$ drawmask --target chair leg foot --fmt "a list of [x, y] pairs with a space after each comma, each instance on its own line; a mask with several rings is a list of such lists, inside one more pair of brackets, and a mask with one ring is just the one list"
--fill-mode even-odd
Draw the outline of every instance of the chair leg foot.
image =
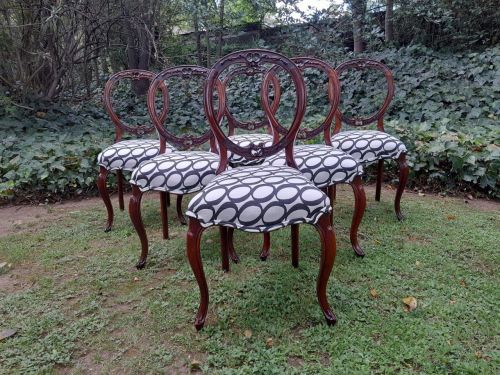
[[395, 199], [394, 203], [395, 211], [397, 217], [399, 221], [403, 220], [404, 216], [401, 211], [400, 204], [401, 198], [403, 193], [406, 186], [407, 181], [409, 173], [409, 168], [406, 159], [406, 154], [402, 153], [397, 160], [399, 168], [399, 181]]
[[141, 202], [143, 194], [140, 190], [136, 185], [132, 185], [132, 195], [129, 202], [129, 213], [131, 220], [138, 235], [141, 243], [141, 253], [138, 261], [136, 265], [137, 268], [140, 269], [144, 268], [145, 264], [148, 254], [148, 241], [145, 229], [142, 221], [141, 212]]
[[182, 211], [182, 202], [183, 196], [184, 195], [180, 194], [178, 195], [177, 196], [176, 203], [176, 207], [177, 215], [179, 222], [183, 225], [187, 225], [187, 223]]
[[97, 184], [98, 190], [107, 210], [107, 220], [106, 225], [104, 229], [105, 232], [109, 232], [112, 228], [113, 223], [114, 215], [112, 204], [106, 186], [106, 180], [108, 172], [106, 168], [101, 165], [99, 173], [97, 180]]
[[266, 261], [270, 254], [270, 234], [269, 232], [265, 232], [264, 234], [263, 232], [263, 242], [262, 249], [259, 256], [262, 261]]
[[328, 325], [332, 325], [336, 323], [337, 319], [329, 305], [326, 292], [328, 280], [334, 264], [336, 253], [336, 242], [334, 230], [330, 223], [329, 214], [324, 214], [315, 226], [317, 229], [320, 236], [322, 249], [319, 274], [317, 281], [317, 297], [324, 316]]
[[229, 256], [233, 262], [234, 263], [239, 263], [240, 259], [234, 248], [234, 228], [229, 227], [228, 229], [227, 227], [227, 240], [228, 252]]
[[203, 268], [200, 250], [200, 243], [201, 235], [204, 229], [197, 219], [190, 218], [189, 223], [187, 237], [187, 254], [189, 262], [198, 284], [200, 292], [200, 302], [194, 325], [197, 331], [201, 330], [203, 328], [208, 310], [209, 296], [207, 283]]
[[379, 160], [378, 162], [377, 169], [376, 188], [375, 199], [376, 201], [380, 201], [381, 193], [381, 187], [383, 178], [384, 168], [384, 160]]
[[354, 194], [355, 201], [355, 205], [350, 231], [350, 239], [352, 247], [356, 255], [364, 258], [365, 254], [358, 242], [358, 229], [364, 215], [366, 207], [366, 197], [364, 189], [362, 183], [361, 176], [357, 176], [351, 184]]
[[298, 268], [299, 264], [299, 225], [297, 224], [292, 224], [291, 227], [291, 239], [292, 261], [292, 266], [296, 268]]

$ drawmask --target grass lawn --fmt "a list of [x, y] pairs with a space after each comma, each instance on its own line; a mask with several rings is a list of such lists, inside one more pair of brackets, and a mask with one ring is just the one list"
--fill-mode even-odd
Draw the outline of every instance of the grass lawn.
[[[218, 230], [206, 230], [202, 239], [202, 254], [210, 292], [209, 315], [204, 329], [197, 334], [193, 326], [199, 295], [198, 288], [185, 256], [185, 228], [172, 219], [171, 240], [161, 240], [158, 202], [155, 196], [145, 202], [143, 214], [151, 243], [149, 260], [145, 270], [134, 269], [140, 245], [126, 213], [117, 212], [114, 230], [109, 233], [102, 232], [106, 211], [98, 199], [77, 205], [66, 204], [39, 208], [31, 221], [23, 219], [7, 234], [0, 238], [0, 262], [12, 263], [0, 272], [0, 330], [15, 328], [17, 335], [0, 341], [0, 373], [108, 373], [121, 374], [158, 373], [181, 374], [195, 371], [218, 374], [294, 374], [443, 373], [500, 374], [499, 336], [500, 330], [499, 262], [500, 213], [496, 204], [486, 210], [465, 204], [463, 200], [405, 194], [401, 205], [408, 218], [400, 224], [392, 211], [393, 191], [383, 191], [382, 202], [374, 202], [372, 189], [368, 191], [368, 206], [359, 234], [367, 257], [358, 259], [349, 247], [348, 232], [353, 201], [348, 189], [341, 188], [336, 205], [337, 258], [329, 284], [329, 300], [338, 317], [337, 326], [326, 326], [315, 296], [315, 283], [319, 262], [319, 238], [313, 227], [301, 226], [301, 263], [297, 270], [291, 266], [289, 228], [272, 233], [272, 256], [265, 262], [258, 260], [261, 236], [237, 232], [234, 240], [242, 261], [225, 274], [220, 269]], [[419, 304], [413, 312], [407, 312], [402, 299], [414, 296]]]

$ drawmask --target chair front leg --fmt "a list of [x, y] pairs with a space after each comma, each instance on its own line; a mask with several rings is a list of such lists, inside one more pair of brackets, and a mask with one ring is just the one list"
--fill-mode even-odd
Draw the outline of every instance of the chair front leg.
[[117, 179], [118, 195], [119, 203], [119, 207], [122, 212], [124, 209], [124, 187], [123, 183], [124, 179], [122, 170], [118, 170], [116, 171]]
[[381, 193], [381, 187], [383, 178], [384, 170], [384, 160], [379, 160], [378, 162], [377, 169], [376, 188], [375, 199], [376, 201], [380, 201]]
[[362, 182], [361, 176], [356, 176], [352, 183], [350, 184], [354, 193], [355, 205], [351, 226], [350, 231], [350, 239], [352, 247], [354, 251], [357, 256], [364, 257], [365, 254], [358, 242], [358, 229], [364, 215], [366, 206], [366, 197]]
[[162, 223], [162, 229], [163, 239], [169, 239], [168, 215], [168, 199], [169, 193], [167, 192], [160, 192], [160, 212]]
[[401, 198], [405, 188], [407, 181], [409, 173], [409, 169], [406, 158], [406, 154], [402, 153], [397, 160], [399, 168], [399, 181], [397, 190], [394, 204], [396, 215], [399, 221], [404, 220], [404, 216], [401, 212], [400, 205]]
[[182, 194], [178, 194], [177, 196], [176, 203], [176, 208], [178, 219], [182, 225], [186, 225], [187, 223], [182, 211], [182, 202], [183, 196]]
[[143, 194], [140, 190], [136, 185], [132, 185], [132, 195], [129, 202], [129, 215], [136, 231], [139, 237], [141, 244], [141, 254], [137, 263], [136, 266], [137, 269], [142, 269], [145, 265], [148, 253], [148, 241], [145, 229], [142, 221], [141, 212], [141, 202]]
[[267, 259], [270, 254], [270, 245], [271, 241], [270, 234], [269, 232], [264, 232], [263, 235], [263, 244], [260, 255], [260, 259], [263, 261], [267, 260]]
[[107, 222], [104, 231], [109, 232], [112, 228], [113, 221], [114, 215], [112, 204], [106, 186], [106, 181], [108, 170], [104, 167], [100, 165], [100, 169], [96, 184], [98, 188], [99, 193], [105, 205], [107, 212]]
[[200, 248], [200, 243], [201, 235], [204, 229], [198, 220], [190, 217], [187, 238], [187, 254], [189, 262], [198, 284], [200, 292], [200, 302], [197, 314], [195, 320], [195, 326], [198, 331], [203, 328], [208, 310], [209, 296], [207, 283], [202, 264]]
[[320, 269], [317, 281], [317, 297], [321, 308], [328, 325], [332, 325], [336, 323], [337, 319], [335, 315], [332, 311], [329, 305], [326, 292], [328, 280], [334, 264], [336, 253], [336, 241], [333, 227], [330, 223], [329, 214], [324, 214], [315, 225], [320, 236], [322, 252], [321, 253]]

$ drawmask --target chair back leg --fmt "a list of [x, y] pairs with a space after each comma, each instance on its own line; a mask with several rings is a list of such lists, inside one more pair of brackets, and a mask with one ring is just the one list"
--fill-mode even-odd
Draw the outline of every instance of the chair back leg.
[[104, 231], [109, 232], [112, 228], [113, 221], [114, 215], [112, 204], [106, 186], [106, 181], [108, 170], [104, 167], [100, 165], [100, 171], [96, 182], [98, 189], [100, 195], [105, 205], [107, 212], [107, 222]]
[[381, 187], [383, 179], [384, 169], [384, 160], [379, 160], [378, 163], [377, 168], [376, 187], [375, 199], [376, 201], [380, 201], [381, 193]]
[[401, 211], [400, 204], [401, 198], [403, 193], [406, 186], [407, 181], [409, 172], [409, 169], [406, 158], [406, 154], [402, 153], [397, 160], [399, 168], [399, 179], [398, 186], [394, 203], [395, 211], [397, 217], [400, 221], [404, 219], [404, 216]]
[[123, 183], [124, 179], [122, 170], [117, 170], [116, 174], [117, 176], [117, 185], [118, 189], [119, 207], [122, 212], [124, 209], [124, 187]]
[[350, 239], [352, 247], [354, 251], [357, 256], [363, 257], [365, 254], [358, 242], [358, 229], [364, 215], [366, 206], [366, 197], [362, 182], [361, 176], [356, 176], [351, 185], [354, 195], [355, 204], [353, 216], [350, 231]]

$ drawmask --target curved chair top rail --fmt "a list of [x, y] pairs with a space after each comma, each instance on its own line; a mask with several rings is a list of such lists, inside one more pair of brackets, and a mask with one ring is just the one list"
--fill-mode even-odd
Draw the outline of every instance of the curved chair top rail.
[[[297, 136], [297, 139], [306, 140], [312, 139], [322, 132], [324, 135], [325, 144], [331, 144], [331, 125], [337, 111], [340, 99], [340, 82], [337, 73], [334, 68], [327, 63], [319, 59], [312, 57], [295, 57], [291, 59], [303, 73], [306, 68], [313, 68], [324, 72], [328, 78], [328, 88], [329, 110], [323, 122], [315, 128], [311, 129], [299, 129]], [[269, 77], [274, 76], [278, 72], [279, 68], [275, 66], [270, 71]], [[279, 133], [283, 134], [288, 130], [282, 127], [277, 128]], [[269, 80], [266, 80], [263, 85], [267, 88], [269, 84]], [[278, 105], [275, 106], [277, 109]]]
[[386, 65], [378, 61], [370, 59], [361, 58], [348, 61], [341, 64], [336, 68], [337, 73], [340, 77], [341, 73], [350, 69], [362, 70], [367, 69], [372, 69], [381, 71], [384, 75], [387, 83], [387, 94], [383, 103], [377, 112], [368, 117], [360, 118], [355, 117], [353, 118], [348, 117], [338, 109], [336, 119], [336, 124], [334, 130], [334, 134], [338, 133], [341, 129], [341, 125], [342, 121], [352, 126], [364, 126], [377, 121], [377, 129], [384, 132], [383, 123], [383, 117], [394, 95], [395, 89], [394, 81], [392, 73]]
[[[207, 116], [219, 146], [220, 161], [217, 173], [224, 171], [228, 165], [227, 154], [228, 150], [250, 160], [267, 157], [285, 149], [287, 165], [297, 168], [293, 156], [293, 144], [305, 112], [306, 100], [305, 84], [299, 69], [290, 59], [279, 53], [261, 49], [250, 49], [231, 53], [216, 62], [210, 71], [206, 84], [204, 105]], [[290, 74], [296, 90], [296, 108], [292, 124], [286, 134], [277, 142], [270, 146], [265, 146], [261, 144], [252, 144], [248, 147], [242, 147], [231, 141], [223, 131], [217, 118], [213, 103], [213, 94], [214, 88], [221, 74], [233, 65], [243, 65], [250, 69], [260, 69], [264, 64], [270, 64], [277, 65]], [[264, 111], [274, 129], [280, 125], [271, 109], [269, 102], [269, 92], [264, 90], [264, 85], [261, 85], [261, 100]], [[264, 77], [264, 81], [270, 78]], [[223, 96], [225, 101], [225, 89]]]
[[[145, 79], [151, 82], [155, 75], [155, 73], [149, 71], [137, 69], [131, 69], [118, 72], [112, 75], [105, 84], [103, 95], [103, 102], [107, 112], [115, 126], [115, 142], [119, 142], [122, 138], [123, 132], [128, 132], [140, 136], [150, 133], [156, 129], [153, 124], [141, 124], [134, 126], [130, 126], [119, 117], [114, 110], [112, 102], [112, 94], [114, 89], [119, 81], [126, 79], [137, 81]], [[168, 112], [168, 94], [164, 85], [159, 87], [163, 95], [164, 108], [160, 114], [160, 119], [165, 120]]]
[[[229, 108], [229, 104], [226, 99], [225, 117], [227, 118], [229, 130], [229, 136], [234, 135], [235, 128], [245, 129], [251, 131], [264, 127], [268, 127], [269, 134], [273, 131], [270, 127], [269, 121], [265, 118], [261, 120], [240, 121], [234, 117]], [[254, 76], [258, 74], [265, 74], [267, 70], [263, 67], [258, 67], [238, 66], [227, 73], [223, 81], [223, 88], [226, 93], [230, 83], [235, 77], [244, 75], [249, 76]], [[277, 110], [281, 93], [279, 81], [275, 76], [272, 81], [274, 93], [274, 99], [271, 108], [274, 114]]]
[[[165, 80], [174, 77], [182, 79], [191, 79], [194, 77], [201, 77], [205, 80], [209, 72], [208, 68], [192, 65], [182, 65], [174, 67], [168, 68], [157, 74], [152, 81], [147, 94], [147, 102], [149, 114], [156, 129], [160, 135], [168, 142], [183, 149], [187, 149], [201, 145], [210, 140], [211, 142], [211, 149], [214, 150], [215, 145], [213, 141], [211, 128], [207, 126], [207, 131], [203, 134], [198, 136], [187, 134], [181, 137], [168, 132], [163, 125], [164, 125], [168, 118], [168, 109], [169, 100], [167, 100], [166, 105], [160, 114], [156, 111], [155, 100], [155, 96], [159, 88], [163, 86], [166, 87], [167, 97], [169, 97], [168, 90]], [[218, 113], [223, 114], [225, 100], [219, 100]], [[216, 85], [220, 96], [223, 90], [220, 81]], [[167, 114], [163, 117], [163, 111]]]

